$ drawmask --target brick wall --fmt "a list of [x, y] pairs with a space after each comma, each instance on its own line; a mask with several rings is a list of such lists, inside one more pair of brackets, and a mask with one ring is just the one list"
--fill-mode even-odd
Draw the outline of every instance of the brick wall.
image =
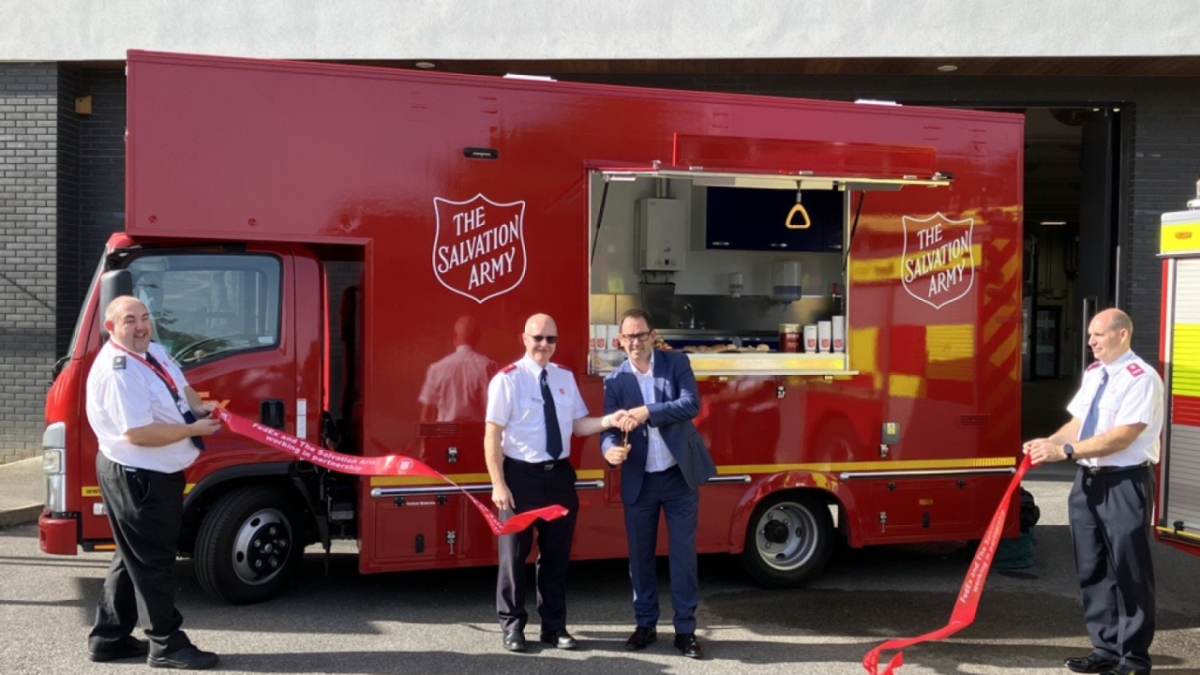
[[0, 327], [0, 463], [39, 452], [43, 403], [50, 364], [54, 361], [57, 271], [55, 262], [56, 250], [58, 172], [57, 139], [58, 76], [55, 64], [0, 64], [0, 252], [0, 302], [5, 320]]
[[1200, 179], [1200, 91], [1193, 82], [1184, 81], [1154, 88], [1138, 99], [1132, 127], [1134, 141], [1129, 159], [1129, 235], [1122, 244], [1125, 250], [1121, 285], [1126, 304], [1135, 324], [1134, 349], [1144, 356], [1157, 355], [1159, 336], [1158, 323], [1161, 311], [1161, 263], [1158, 259], [1160, 218], [1163, 212], [1186, 210], [1186, 201], [1195, 197], [1196, 181]]
[[[67, 349], [83, 298], [109, 234], [122, 228], [124, 213], [124, 159], [125, 81], [122, 69], [87, 69], [57, 64], [0, 64], [0, 246], [4, 256], [0, 269], [0, 306], [9, 320], [0, 329], [0, 463], [40, 453], [44, 399], [52, 365]], [[74, 111], [77, 96], [92, 96], [92, 115], [79, 115]]]
[[59, 327], [59, 354], [65, 353], [86, 291], [97, 268], [103, 248], [111, 234], [124, 228], [124, 185], [125, 79], [123, 70], [104, 70], [88, 69], [79, 71], [72, 80], [76, 89], [67, 96], [73, 102], [75, 96], [90, 96], [92, 112], [85, 116], [75, 115], [73, 109], [62, 111], [62, 117], [70, 119], [77, 132], [73, 171], [77, 177], [71, 197], [78, 210], [77, 217], [67, 226], [60, 227], [60, 247], [58, 267], [63, 278], [58, 293], [61, 308]]

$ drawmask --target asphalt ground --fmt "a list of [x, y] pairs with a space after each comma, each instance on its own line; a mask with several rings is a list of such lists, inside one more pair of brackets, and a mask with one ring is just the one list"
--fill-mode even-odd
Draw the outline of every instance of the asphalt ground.
[[[564, 652], [532, 643], [528, 654], [502, 652], [493, 608], [495, 568], [359, 576], [352, 543], [342, 543], [324, 571], [325, 556], [310, 548], [302, 573], [281, 598], [258, 605], [231, 608], [203, 594], [186, 559], [177, 564], [178, 602], [186, 629], [198, 645], [222, 654], [221, 673], [520, 673], [524, 675], [575, 673], [799, 673], [862, 674], [862, 655], [885, 639], [921, 634], [945, 625], [970, 558], [962, 547], [889, 547], [838, 551], [822, 578], [803, 589], [770, 592], [751, 585], [730, 556], [703, 556], [701, 562], [700, 635], [710, 658], [699, 662], [684, 659], [671, 646], [670, 621], [663, 620], [658, 643], [643, 652], [629, 653], [622, 646], [633, 625], [627, 571], [620, 561], [574, 563], [570, 572], [569, 626], [581, 643], [579, 651]], [[1061, 660], [1089, 652], [1074, 577], [1064, 508], [1072, 468], [1062, 465], [1035, 469], [1025, 481], [1041, 508], [1033, 568], [991, 572], [975, 624], [946, 640], [908, 648], [902, 674], [955, 674], [1066, 673]], [[39, 551], [35, 524], [0, 528], [0, 673], [133, 673], [147, 667], [137, 662], [90, 663], [86, 658], [86, 637], [110, 555], [46, 556]], [[1200, 673], [1200, 560], [1155, 543], [1158, 584], [1158, 635], [1153, 650], [1156, 673]], [[663, 617], [670, 617], [669, 600], [664, 597]], [[661, 585], [666, 588], [666, 565], [661, 566]]]
[[35, 521], [41, 512], [45, 499], [45, 489], [42, 458], [37, 457], [0, 465], [0, 528]]

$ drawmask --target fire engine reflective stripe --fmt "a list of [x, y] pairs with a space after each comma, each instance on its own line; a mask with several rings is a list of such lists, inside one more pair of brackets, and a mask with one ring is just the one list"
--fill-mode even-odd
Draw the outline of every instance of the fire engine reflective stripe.
[[[368, 484], [372, 487], [403, 486], [441, 484], [445, 482], [436, 478], [417, 476], [372, 476]], [[445, 478], [457, 484], [480, 483], [490, 483], [490, 476], [486, 473], [472, 473], [468, 474], [444, 474]], [[579, 470], [577, 474], [577, 480], [594, 480], [604, 478], [604, 470]]]
[[1012, 320], [1009, 299], [1020, 296], [1023, 282], [1021, 275], [1023, 240], [1018, 236], [1011, 236], [1006, 231], [988, 239], [985, 254], [987, 261], [1006, 261], [1000, 267], [1001, 277], [987, 291], [979, 293], [982, 302], [979, 356], [987, 360], [979, 364], [977, 380], [972, 383], [981, 395], [979, 410], [988, 412], [990, 419], [983, 429], [979, 447], [1005, 447], [1012, 443], [1011, 430], [1020, 427], [1021, 406], [1017, 402], [1021, 353], [1021, 322]]
[[[903, 664], [902, 648], [930, 640], [941, 640], [954, 634], [973, 623], [986, 579], [1003, 530], [1012, 497], [1031, 464], [1029, 457], [1025, 455], [1005, 492], [983, 537], [961, 587], [948, 624], [937, 630], [912, 638], [889, 640], [869, 651], [863, 658], [863, 667], [872, 675], [888, 675]], [[879, 655], [885, 650], [898, 650], [894, 657], [879, 671]]]
[[1000, 457], [965, 459], [877, 461], [855, 462], [780, 464], [748, 465], [725, 465], [717, 467], [718, 474], [768, 474], [792, 471], [809, 471], [830, 473], [848, 471], [882, 471], [944, 469], [962, 469], [996, 467], [1010, 467], [1016, 464], [1016, 458], [1011, 457]]
[[879, 327], [872, 326], [863, 328], [850, 328], [848, 344], [850, 351], [850, 361], [858, 371], [872, 374], [873, 389], [880, 389], [883, 375], [878, 366]]
[[1173, 332], [1171, 383], [1171, 394], [1178, 396], [1200, 397], [1200, 324], [1182, 324], [1176, 323]]
[[896, 374], [892, 374], [888, 379], [888, 395], [892, 397], [915, 398], [924, 398], [923, 386], [925, 382], [924, 378], [912, 375]]
[[970, 324], [956, 324], [954, 325], [931, 325], [926, 328], [926, 350], [928, 362], [925, 375], [931, 380], [948, 380], [958, 382], [972, 382], [975, 378], [975, 327]]
[[[900, 281], [904, 270], [902, 254], [894, 256], [871, 258], [855, 257], [850, 264], [851, 278], [855, 284], [866, 284], [891, 283]], [[971, 265], [972, 269], [981, 267], [982, 246], [974, 243], [971, 247], [971, 255], [975, 263]], [[952, 266], [948, 262], [933, 267], [928, 271], [935, 273]]]
[[299, 459], [336, 471], [353, 475], [419, 475], [439, 479], [456, 487], [470, 500], [487, 522], [496, 536], [521, 532], [538, 519], [553, 520], [567, 514], [568, 510], [560, 505], [553, 505], [517, 514], [501, 523], [498, 517], [468, 492], [432, 468], [417, 460], [401, 455], [389, 455], [374, 457], [349, 456], [322, 448], [268, 426], [233, 415], [225, 409], [218, 408], [213, 414], [232, 432], [290, 453]]

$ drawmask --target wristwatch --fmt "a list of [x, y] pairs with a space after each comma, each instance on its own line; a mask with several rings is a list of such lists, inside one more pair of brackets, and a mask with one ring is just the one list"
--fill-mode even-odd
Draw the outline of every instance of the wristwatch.
[[1075, 450], [1072, 444], [1063, 444], [1063, 451], [1067, 460], [1073, 460]]

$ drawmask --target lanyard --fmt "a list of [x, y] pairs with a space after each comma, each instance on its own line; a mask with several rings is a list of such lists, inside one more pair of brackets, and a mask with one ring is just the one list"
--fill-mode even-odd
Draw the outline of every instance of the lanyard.
[[[178, 402], [179, 398], [178, 389], [170, 375], [156, 360], [150, 361], [135, 353], [125, 348], [113, 340], [113, 347], [127, 354], [152, 370], [163, 382], [167, 387], [174, 399]], [[148, 350], [146, 355], [149, 356]]]

